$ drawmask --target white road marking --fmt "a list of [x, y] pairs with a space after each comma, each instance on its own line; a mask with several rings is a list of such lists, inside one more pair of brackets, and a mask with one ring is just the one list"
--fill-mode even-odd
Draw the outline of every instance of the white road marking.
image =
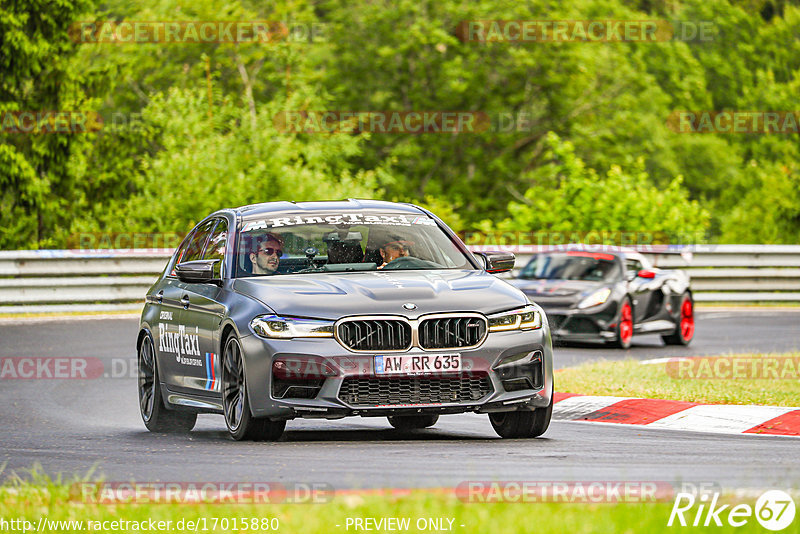
[[797, 409], [789, 407], [757, 406], [740, 405], [698, 405], [645, 425], [650, 428], [657, 428], [677, 430], [688, 430], [717, 433], [740, 433], [764, 422]]
[[560, 420], [571, 420], [576, 418], [583, 417], [595, 411], [605, 408], [623, 400], [631, 399], [636, 397], [595, 396], [578, 396], [565, 399], [554, 404], [553, 413], [553, 418]]
[[666, 358], [661, 358], [644, 360], [639, 363], [646, 365], [653, 364], [658, 364], [667, 363], [673, 361], [681, 361], [694, 359], [691, 357], [664, 357]]

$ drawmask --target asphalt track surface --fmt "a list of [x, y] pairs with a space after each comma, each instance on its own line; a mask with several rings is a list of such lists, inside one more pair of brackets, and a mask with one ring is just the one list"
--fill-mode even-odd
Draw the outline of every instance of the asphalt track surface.
[[[0, 357], [86, 356], [131, 363], [131, 369], [116, 369], [124, 377], [89, 380], [0, 380], [0, 426], [2, 433], [0, 463], [7, 462], [1, 480], [13, 472], [23, 476], [36, 463], [48, 474], [103, 476], [108, 481], [172, 482], [176, 481], [265, 482], [328, 484], [337, 489], [381, 487], [451, 487], [470, 480], [558, 481], [649, 481], [711, 483], [726, 488], [800, 488], [799, 441], [791, 438], [682, 432], [554, 420], [544, 437], [533, 440], [499, 440], [485, 415], [443, 416], [432, 430], [403, 432], [391, 429], [383, 418], [351, 418], [335, 421], [289, 421], [284, 439], [276, 443], [238, 443], [227, 439], [222, 416], [201, 415], [194, 431], [187, 435], [163, 435], [146, 432], [138, 412], [134, 374], [136, 319], [121, 318], [14, 323], [0, 323]], [[555, 350], [559, 368], [597, 359], [639, 358], [646, 359], [683, 355], [800, 350], [800, 314], [796, 311], [698, 311], [697, 338], [689, 348], [664, 347], [657, 336], [634, 338], [634, 348], [625, 352], [598, 347], [560, 347]]]

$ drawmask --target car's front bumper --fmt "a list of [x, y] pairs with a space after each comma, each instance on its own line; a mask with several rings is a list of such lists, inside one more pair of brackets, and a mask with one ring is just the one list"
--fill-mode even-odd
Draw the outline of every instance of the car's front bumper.
[[609, 300], [605, 304], [584, 309], [579, 309], [572, 307], [554, 307], [542, 306], [547, 317], [552, 334], [553, 340], [586, 341], [602, 341], [615, 339], [618, 316], [618, 305], [616, 301]]
[[[298, 338], [290, 340], [265, 339], [252, 334], [240, 339], [245, 357], [245, 369], [250, 407], [255, 416], [275, 419], [310, 418], [334, 419], [352, 415], [375, 416], [432, 413], [494, 412], [545, 407], [551, 403], [553, 388], [553, 361], [552, 344], [548, 329], [544, 327], [537, 330], [490, 333], [479, 347], [472, 349], [457, 349], [430, 351], [410, 350], [408, 354], [461, 353], [463, 368], [460, 373], [434, 376], [379, 376], [374, 373], [374, 356], [381, 353], [354, 353], [341, 346], [336, 340], [328, 338]], [[337, 376], [327, 377], [312, 398], [276, 398], [274, 386], [273, 361], [285, 357], [319, 359], [331, 364], [337, 371]], [[515, 370], [513, 365], [500, 372], [493, 368], [509, 357], [522, 353], [537, 354], [541, 364], [540, 379], [530, 388], [507, 391], [505, 386], [519, 376], [529, 376], [535, 366], [529, 362]], [[374, 397], [352, 402], [355, 397], [344, 395], [345, 380], [367, 389], [379, 386], [382, 391], [400, 392], [388, 402], [374, 402]], [[454, 380], [485, 380], [485, 393], [478, 398], [468, 393], [476, 390], [460, 387], [460, 398], [454, 403], [441, 397], [441, 392], [456, 391]], [[431, 395], [426, 395], [423, 403], [414, 394], [427, 389], [439, 392], [440, 397], [430, 402]], [[400, 402], [401, 397], [412, 402]], [[441, 384], [433, 380], [444, 380]]]

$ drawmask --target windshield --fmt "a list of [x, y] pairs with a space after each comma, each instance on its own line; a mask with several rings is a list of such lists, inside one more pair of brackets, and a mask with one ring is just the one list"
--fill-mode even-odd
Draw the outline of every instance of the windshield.
[[612, 281], [621, 277], [621, 269], [619, 263], [613, 255], [606, 254], [575, 252], [557, 253], [537, 254], [524, 268], [520, 277], [527, 279], [547, 279], [570, 280], [599, 281]]
[[303, 273], [393, 270], [469, 269], [475, 268], [432, 218], [422, 215], [373, 212], [317, 213], [311, 215], [307, 211], [300, 213], [278, 213], [243, 219], [240, 227], [237, 260], [237, 277], [262, 276]]

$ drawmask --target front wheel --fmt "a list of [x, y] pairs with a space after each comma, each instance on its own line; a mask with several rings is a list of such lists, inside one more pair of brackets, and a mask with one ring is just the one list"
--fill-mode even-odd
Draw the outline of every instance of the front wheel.
[[519, 411], [492, 413], [489, 414], [490, 421], [496, 433], [503, 438], [534, 438], [543, 434], [549, 426], [552, 414], [553, 404], [552, 396], [550, 403], [547, 407], [537, 408], [532, 411]]
[[625, 297], [622, 302], [618, 321], [615, 330], [615, 338], [610, 342], [616, 347], [624, 349], [628, 349], [631, 345], [633, 333], [633, 317], [632, 306], [629, 297]]
[[439, 418], [439, 416], [434, 414], [435, 415], [423, 415], [401, 416], [388, 416], [388, 422], [395, 428], [401, 430], [410, 430], [427, 428], [435, 425]]
[[668, 345], [677, 345], [688, 346], [694, 336], [695, 326], [695, 322], [693, 310], [693, 300], [690, 293], [687, 292], [682, 295], [680, 309], [679, 319], [674, 333], [662, 336], [663, 341]]
[[274, 421], [264, 418], [256, 418], [252, 416], [248, 399], [243, 357], [241, 346], [235, 336], [231, 336], [227, 341], [224, 352], [221, 381], [223, 400], [223, 409], [225, 421], [230, 435], [234, 440], [274, 441], [280, 438], [285, 428], [286, 421]]
[[151, 336], [148, 332], [142, 340], [138, 353], [138, 392], [140, 413], [147, 429], [153, 432], [167, 433], [178, 432], [188, 432], [195, 426], [197, 414], [195, 413], [167, 409], [162, 399], [153, 341]]

